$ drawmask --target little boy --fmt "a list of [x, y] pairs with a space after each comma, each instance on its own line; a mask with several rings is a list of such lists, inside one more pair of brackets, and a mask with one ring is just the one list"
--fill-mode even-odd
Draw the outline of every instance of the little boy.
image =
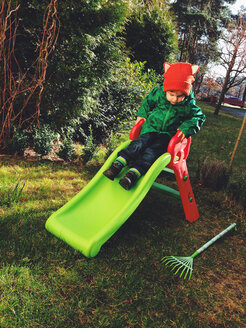
[[140, 136], [131, 142], [128, 147], [119, 152], [116, 160], [103, 174], [107, 177], [112, 180], [121, 172], [122, 168], [127, 165], [131, 168], [119, 182], [121, 186], [127, 190], [132, 188], [140, 177], [145, 174], [158, 157], [162, 155], [167, 149], [170, 140], [176, 133], [179, 129], [179, 135], [182, 140], [198, 132], [205, 120], [205, 116], [200, 109], [196, 105], [192, 88], [192, 82], [194, 82], [194, 75], [199, 71], [199, 66], [188, 63], [176, 63], [171, 65], [168, 63], [164, 63], [164, 81], [163, 86], [154, 88], [144, 100], [136, 115], [137, 119], [136, 124], [139, 120], [144, 119]]

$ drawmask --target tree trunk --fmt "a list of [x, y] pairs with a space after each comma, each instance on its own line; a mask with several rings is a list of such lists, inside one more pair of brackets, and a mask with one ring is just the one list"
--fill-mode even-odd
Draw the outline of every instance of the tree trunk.
[[235, 46], [235, 47], [231, 62], [230, 62], [226, 75], [222, 89], [219, 100], [216, 106], [214, 113], [214, 115], [218, 115], [219, 113], [220, 108], [225, 96], [227, 89], [228, 82], [229, 80], [230, 74], [234, 66], [237, 55], [238, 50], [238, 46]]
[[214, 113], [214, 115], [218, 115], [219, 113], [220, 108], [222, 103], [223, 102], [226, 91], [227, 86], [231, 70], [228, 68], [225, 79], [222, 89], [219, 100], [216, 106]]
[[245, 101], [246, 97], [246, 84], [245, 87], [242, 100]]
[[202, 74], [199, 74], [195, 81], [193, 85], [194, 93], [197, 94], [200, 92], [201, 85], [203, 81], [204, 77], [204, 74], [200, 75]]

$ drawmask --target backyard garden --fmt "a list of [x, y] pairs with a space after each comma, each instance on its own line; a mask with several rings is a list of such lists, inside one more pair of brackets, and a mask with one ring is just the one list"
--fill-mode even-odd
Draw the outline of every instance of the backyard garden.
[[[89, 259], [49, 233], [45, 228], [45, 223], [49, 216], [63, 205], [84, 187], [93, 177], [105, 160], [106, 146], [100, 146], [93, 159], [85, 164], [81, 161], [65, 162], [30, 156], [29, 157], [1, 155], [1, 186], [0, 190], [1, 200], [0, 216], [1, 228], [1, 271], [0, 288], [1, 292], [0, 321], [1, 327], [185, 327], [245, 327], [245, 222], [245, 158], [246, 136], [243, 134], [235, 157], [227, 186], [222, 189], [215, 184], [219, 177], [214, 168], [210, 179], [215, 181], [209, 186], [203, 185], [201, 163], [205, 165], [228, 166], [242, 121], [241, 119], [227, 114], [221, 114], [219, 118], [212, 114], [213, 107], [200, 103], [207, 118], [202, 131], [192, 139], [191, 151], [188, 160], [188, 167], [200, 215], [198, 220], [192, 223], [185, 220], [182, 206], [179, 200], [150, 191], [137, 209], [121, 228], [103, 247], [95, 258]], [[188, 256], [210, 239], [233, 222], [237, 223], [237, 231], [232, 231], [194, 260], [194, 271], [190, 280], [181, 279], [160, 262], [163, 256], [170, 255]], [[165, 171], [157, 180], [175, 188], [176, 182]], [[117, 134], [118, 144], [127, 139], [129, 131], [125, 128]], [[13, 193], [18, 181], [17, 191]]]
[[[222, 105], [226, 91], [245, 100], [245, 54], [245, 10], [234, 16], [229, 9], [230, 0], [207, 0], [148, 1], [126, 0], [113, 1], [101, 0], [82, 1], [70, 0], [28, 0], [24, 1], [2, 0], [0, 11], [0, 327], [5, 328], [93, 328], [103, 327], [118, 328], [132, 327], [161, 328], [246, 328], [246, 271], [246, 150], [245, 115], [239, 117], [232, 106], [227, 113]], [[194, 64], [197, 72], [193, 86], [196, 102], [207, 118], [198, 134], [192, 135], [190, 152], [187, 161], [189, 175], [200, 217], [193, 222], [187, 221], [181, 200], [151, 189], [124, 223], [104, 244], [96, 256], [89, 258], [47, 230], [46, 221], [64, 205], [85, 189], [115, 149], [129, 139], [129, 133], [136, 119], [136, 112], [150, 91], [163, 83], [163, 64], [179, 62]], [[193, 271], [191, 277], [180, 276], [162, 261], [165, 256], [188, 257], [234, 222], [236, 226], [193, 260]], [[175, 176], [162, 170], [156, 181], [177, 190]], [[233, 51], [224, 53], [219, 47], [223, 35], [236, 42]], [[209, 76], [209, 67], [218, 68], [223, 61], [227, 70], [226, 77]], [[219, 101], [210, 103], [208, 93], [219, 95]], [[241, 114], [245, 112], [245, 107], [240, 109]], [[201, 96], [205, 91], [207, 100]]]

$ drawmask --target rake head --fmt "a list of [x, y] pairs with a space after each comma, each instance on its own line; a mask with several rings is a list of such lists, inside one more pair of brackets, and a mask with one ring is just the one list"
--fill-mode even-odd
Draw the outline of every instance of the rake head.
[[193, 268], [193, 258], [191, 257], [178, 257], [170, 256], [166, 256], [162, 258], [161, 261], [163, 263], [167, 266], [171, 267], [171, 271], [175, 271], [174, 274], [180, 274], [179, 276], [181, 279], [182, 275], [185, 280], [187, 278], [190, 279], [192, 274]]

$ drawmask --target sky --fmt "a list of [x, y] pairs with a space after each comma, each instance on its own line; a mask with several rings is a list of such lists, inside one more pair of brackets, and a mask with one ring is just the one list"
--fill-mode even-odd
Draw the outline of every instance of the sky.
[[246, 6], [246, 4], [245, 0], [237, 0], [234, 5], [231, 5], [229, 6], [231, 10], [233, 13], [234, 14], [238, 13], [238, 10], [239, 12], [241, 6]]

